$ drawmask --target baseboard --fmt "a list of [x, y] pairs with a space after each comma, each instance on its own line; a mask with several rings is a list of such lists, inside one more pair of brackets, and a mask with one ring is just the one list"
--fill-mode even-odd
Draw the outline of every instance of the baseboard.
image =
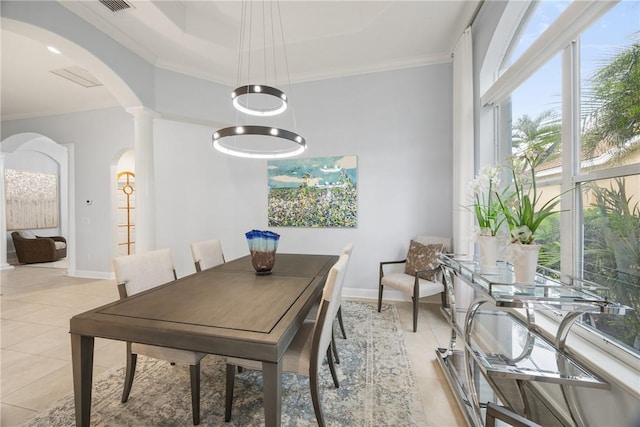
[[[374, 289], [350, 288], [344, 287], [342, 294], [342, 298], [358, 298], [376, 300], [378, 299], [378, 288]], [[411, 298], [406, 296], [404, 293], [396, 290], [385, 290], [383, 294], [383, 300], [392, 301], [411, 301]], [[420, 303], [430, 303], [441, 304], [441, 298], [440, 294], [420, 299]]]
[[109, 280], [115, 280], [115, 276], [113, 272], [86, 271], [82, 270], [67, 270], [67, 275], [71, 277], [86, 278], [90, 279]]

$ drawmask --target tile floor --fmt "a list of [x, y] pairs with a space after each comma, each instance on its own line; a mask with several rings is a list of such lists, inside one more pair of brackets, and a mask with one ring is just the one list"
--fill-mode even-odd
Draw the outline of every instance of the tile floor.
[[[68, 333], [69, 317], [119, 298], [114, 281], [67, 277], [64, 269], [19, 266], [13, 269], [0, 271], [0, 317], [1, 321], [0, 352], [1, 374], [0, 378], [1, 406], [0, 425], [7, 427], [19, 424], [32, 415], [43, 410], [65, 395], [72, 392], [72, 382], [70, 344]], [[465, 423], [445, 380], [435, 360], [435, 348], [446, 346], [448, 342], [449, 330], [436, 304], [421, 304], [419, 318], [418, 333], [411, 332], [411, 305], [408, 301], [397, 303], [405, 335], [406, 345], [413, 367], [427, 420], [429, 426], [461, 426]], [[94, 378], [106, 370], [124, 363], [125, 343], [96, 338], [94, 365]]]

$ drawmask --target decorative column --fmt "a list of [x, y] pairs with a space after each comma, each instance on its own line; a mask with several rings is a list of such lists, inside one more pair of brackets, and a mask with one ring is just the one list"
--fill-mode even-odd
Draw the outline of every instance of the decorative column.
[[136, 254], [156, 249], [155, 188], [153, 123], [157, 113], [143, 107], [135, 107], [126, 109], [134, 118], [134, 144], [135, 166], [135, 196], [136, 200], [135, 219], [136, 239], [135, 250]]
[[6, 199], [4, 178], [5, 172], [4, 162], [5, 160], [5, 153], [0, 152], [0, 198], [1, 202], [0, 217], [0, 235], [3, 236], [4, 241], [0, 245], [0, 270], [15, 268], [7, 263], [7, 241], [8, 243], [6, 224]]

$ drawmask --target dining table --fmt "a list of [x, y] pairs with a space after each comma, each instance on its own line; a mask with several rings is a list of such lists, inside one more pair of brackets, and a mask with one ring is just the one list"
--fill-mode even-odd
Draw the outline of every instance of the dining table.
[[262, 362], [265, 426], [280, 426], [282, 399], [282, 357], [311, 308], [319, 299], [329, 271], [339, 257], [334, 255], [292, 254], [278, 254], [271, 274], [257, 274], [248, 255], [88, 311], [71, 317], [70, 324], [76, 426], [90, 426], [94, 344], [95, 337], [161, 346], [218, 355], [256, 360]]

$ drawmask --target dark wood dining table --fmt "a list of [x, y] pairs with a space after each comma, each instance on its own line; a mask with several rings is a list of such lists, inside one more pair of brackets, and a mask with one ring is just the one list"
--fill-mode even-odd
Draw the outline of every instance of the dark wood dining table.
[[281, 392], [282, 356], [311, 308], [318, 299], [329, 271], [339, 257], [330, 255], [278, 254], [271, 275], [257, 275], [251, 264], [251, 256], [246, 256], [160, 286], [72, 317], [70, 323], [76, 426], [90, 426], [94, 343], [96, 337], [155, 345], [233, 357], [262, 361], [265, 426], [279, 426], [281, 418]]

